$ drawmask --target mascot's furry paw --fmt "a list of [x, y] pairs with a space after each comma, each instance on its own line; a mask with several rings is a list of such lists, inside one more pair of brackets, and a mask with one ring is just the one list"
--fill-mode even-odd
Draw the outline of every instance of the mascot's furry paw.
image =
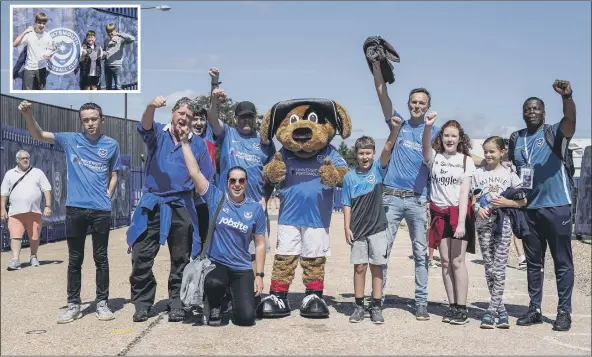
[[341, 185], [343, 177], [336, 167], [335, 168], [332, 162], [329, 158], [325, 158], [324, 165], [319, 168], [319, 173], [321, 180], [321, 184], [325, 185], [329, 187], [336, 187]]
[[271, 162], [265, 166], [263, 171], [266, 181], [272, 184], [276, 184], [284, 180], [286, 176], [286, 164], [282, 160], [282, 156], [280, 152], [276, 152], [274, 158]]

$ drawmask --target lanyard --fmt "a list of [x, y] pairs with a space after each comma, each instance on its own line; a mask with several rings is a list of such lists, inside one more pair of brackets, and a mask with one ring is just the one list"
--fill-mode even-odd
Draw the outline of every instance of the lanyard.
[[[528, 148], [528, 144], [526, 134], [527, 136], [527, 130], [525, 130], [524, 133], [523, 137], [524, 141], [524, 148], [525, 158], [529, 167], [531, 166], [530, 159], [531, 155], [529, 153]], [[540, 128], [532, 135], [533, 137], [533, 143], [536, 142], [536, 136], [541, 129]], [[533, 145], [532, 151], [534, 151], [534, 149], [535, 145]]]

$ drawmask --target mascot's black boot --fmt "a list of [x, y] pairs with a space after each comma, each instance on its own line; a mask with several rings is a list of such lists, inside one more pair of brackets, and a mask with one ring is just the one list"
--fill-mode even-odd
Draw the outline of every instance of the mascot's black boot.
[[323, 291], [314, 290], [310, 290], [306, 289], [306, 295], [302, 302], [302, 305], [300, 309], [300, 314], [302, 317], [313, 318], [329, 318], [329, 311], [328, 307], [325, 302], [322, 298]]
[[270, 295], [262, 299], [261, 302], [257, 307], [256, 314], [259, 318], [278, 318], [285, 317], [290, 315], [291, 311], [287, 297], [287, 292], [270, 291]]

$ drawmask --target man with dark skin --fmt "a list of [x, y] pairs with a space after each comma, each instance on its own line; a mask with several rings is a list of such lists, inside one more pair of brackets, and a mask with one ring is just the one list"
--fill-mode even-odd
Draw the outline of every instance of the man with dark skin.
[[[562, 97], [563, 117], [560, 122], [550, 125], [545, 124], [545, 104], [540, 98], [534, 97], [528, 98], [523, 105], [523, 118], [526, 128], [513, 133], [510, 139], [509, 157], [515, 165], [522, 180], [522, 186], [527, 192], [526, 220], [531, 234], [523, 237], [523, 241], [527, 264], [527, 275], [530, 303], [528, 312], [517, 320], [517, 326], [529, 326], [543, 322], [541, 309], [544, 274], [545, 252], [548, 244], [554, 263], [558, 295], [557, 317], [553, 324], [553, 331], [568, 331], [572, 325], [570, 315], [572, 308], [571, 299], [574, 282], [574, 272], [571, 239], [572, 228], [571, 189], [563, 161], [569, 142], [575, 133], [576, 121], [576, 110], [569, 81], [556, 80], [552, 88]], [[553, 147], [548, 142], [549, 136], [554, 136]]]

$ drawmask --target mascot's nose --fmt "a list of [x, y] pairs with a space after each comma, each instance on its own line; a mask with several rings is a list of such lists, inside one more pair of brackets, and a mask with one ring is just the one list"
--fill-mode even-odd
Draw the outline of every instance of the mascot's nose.
[[305, 127], [303, 128], [298, 128], [293, 131], [292, 136], [293, 140], [297, 142], [305, 142], [311, 139], [312, 137], [312, 129], [310, 128]]

